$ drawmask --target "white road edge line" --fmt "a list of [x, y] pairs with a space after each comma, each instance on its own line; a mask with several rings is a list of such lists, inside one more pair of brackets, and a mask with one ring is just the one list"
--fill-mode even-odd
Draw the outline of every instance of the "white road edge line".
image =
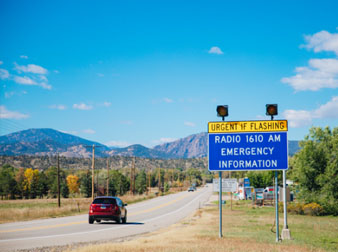
[[[56, 235], [45, 236], [35, 237], [21, 238], [2, 240], [0, 240], [0, 243], [3, 242], [20, 241], [25, 240], [40, 239], [49, 238], [60, 237], [64, 236], [77, 235], [93, 233], [105, 231], [113, 229], [118, 229], [130, 227], [134, 226], [132, 225], [125, 225], [123, 226], [115, 227], [97, 230], [82, 232], [73, 233]], [[173, 214], [180, 211], [184, 208], [191, 204], [197, 200], [209, 191], [210, 190], [207, 190], [196, 198], [180, 208], [172, 212], [167, 213], [156, 217], [140, 221], [146, 223], [163, 217], [168, 215]]]

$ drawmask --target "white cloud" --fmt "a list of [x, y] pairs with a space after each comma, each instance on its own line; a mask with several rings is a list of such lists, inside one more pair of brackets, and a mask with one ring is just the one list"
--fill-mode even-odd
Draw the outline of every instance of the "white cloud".
[[312, 121], [312, 117], [311, 112], [304, 110], [286, 110], [283, 112], [283, 116], [289, 121], [289, 126], [292, 128], [296, 128], [311, 125]]
[[130, 143], [123, 141], [113, 141], [115, 140], [107, 142], [104, 144], [107, 146], [121, 147], [120, 148], [129, 146], [130, 144]]
[[[282, 78], [281, 81], [288, 84], [293, 87], [296, 91], [305, 90], [309, 90], [316, 91], [322, 88], [338, 88], [338, 60], [333, 58], [332, 59], [310, 59], [308, 65], [309, 66], [298, 67], [295, 69], [296, 75], [289, 77]], [[309, 49], [313, 49], [315, 53], [316, 52], [327, 51], [331, 51], [338, 55], [338, 33], [334, 33], [332, 34], [326, 31], [322, 31], [312, 35], [305, 36], [306, 44], [301, 46]]]
[[186, 121], [185, 123], [184, 121], [184, 125], [187, 126], [191, 127], [195, 127], [197, 125], [195, 123]]
[[95, 134], [96, 132], [92, 129], [86, 129], [82, 131], [85, 133], [88, 134]]
[[5, 98], [9, 98], [15, 95], [21, 96], [27, 94], [27, 92], [26, 91], [16, 92], [13, 91], [9, 92], [5, 92]]
[[74, 109], [85, 110], [91, 110], [93, 107], [90, 105], [86, 105], [85, 103], [82, 103], [78, 104], [74, 104], [73, 107]]
[[42, 87], [42, 88], [50, 90], [53, 87], [49, 84], [48, 83], [48, 78], [44, 75], [48, 73], [47, 69], [44, 68], [40, 66], [33, 64], [28, 64], [27, 66], [19, 65], [15, 63], [14, 62], [15, 68], [19, 74], [22, 72], [24, 72], [28, 74], [28, 76], [14, 76], [13, 80], [17, 83], [19, 84], [28, 85], [33, 85]]
[[45, 89], [51, 90], [52, 88], [52, 86], [44, 82], [42, 82], [38, 84], [40, 86]]
[[175, 138], [160, 138], [160, 140], [158, 140], [162, 143], [166, 143], [171, 142], [178, 140]]
[[105, 102], [104, 101], [103, 106], [108, 107], [112, 106], [111, 105], [111, 102]]
[[172, 142], [177, 140], [177, 138], [170, 138], [163, 137], [163, 138], [158, 139], [160, 140], [154, 140], [151, 142], [155, 145], [157, 145], [167, 143]]
[[172, 99], [168, 98], [163, 98], [163, 101], [167, 103], [171, 103], [174, 101]]
[[18, 72], [22, 71], [23, 72], [27, 72], [37, 74], [47, 74], [48, 70], [40, 66], [33, 64], [29, 64], [26, 66], [16, 64], [18, 63], [13, 63], [15, 64], [15, 68]]
[[0, 69], [0, 79], [4, 80], [5, 79], [9, 78], [9, 72], [5, 69]]
[[104, 77], [104, 74], [100, 73], [97, 73], [97, 76], [100, 77]]
[[0, 119], [24, 119], [29, 117], [29, 115], [14, 111], [10, 111], [6, 109], [6, 107], [2, 105], [1, 107], [0, 105]]
[[312, 125], [311, 124], [313, 119], [321, 119], [338, 118], [338, 96], [334, 96], [330, 101], [325, 104], [320, 106], [319, 108], [312, 111], [302, 110], [286, 110], [283, 112], [283, 116], [289, 121], [289, 124], [291, 128], [295, 128]]
[[222, 55], [223, 53], [221, 49], [219, 47], [215, 46], [213, 48], [212, 46], [208, 52], [209, 54], [213, 54]]
[[48, 80], [46, 76], [42, 75], [38, 76], [40, 77], [40, 80], [47, 82], [48, 82]]
[[316, 91], [322, 88], [338, 88], [338, 59], [310, 59], [308, 67], [296, 67], [296, 76], [282, 78], [281, 81], [290, 85], [297, 91], [302, 90], [309, 90]]
[[20, 58], [27, 59], [28, 59], [28, 56], [24, 55], [21, 55]]
[[314, 118], [338, 118], [338, 96], [334, 96], [329, 102], [325, 104], [320, 106], [319, 108], [314, 111]]
[[15, 76], [14, 79], [15, 82], [19, 84], [26, 85], [37, 85], [37, 83], [33, 80], [30, 78], [26, 76], [22, 77], [18, 76]]
[[305, 41], [306, 39], [307, 44], [300, 46], [304, 47], [308, 49], [313, 49], [315, 53], [316, 52], [327, 51], [331, 51], [338, 55], [338, 33], [330, 33], [326, 31], [321, 31], [313, 35], [309, 35], [305, 36]]
[[57, 70], [52, 71], [57, 74], [60, 72]]
[[52, 105], [48, 108], [61, 110], [65, 110], [68, 108], [66, 106], [61, 104], [57, 105], [53, 104], [55, 105]]
[[3, 63], [3, 61], [0, 61], [0, 65], [4, 64]]

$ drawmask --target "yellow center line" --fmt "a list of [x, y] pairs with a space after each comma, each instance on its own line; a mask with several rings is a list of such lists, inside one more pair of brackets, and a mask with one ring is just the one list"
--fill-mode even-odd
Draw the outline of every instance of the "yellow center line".
[[[10, 233], [14, 232], [27, 231], [40, 230], [45, 229], [62, 227], [81, 224], [87, 223], [87, 221], [80, 221], [78, 222], [72, 222], [63, 224], [59, 224], [43, 226], [33, 227], [17, 229], [7, 230], [0, 230], [0, 233]], [[154, 211], [172, 204], [185, 198], [191, 194], [187, 194], [168, 202], [149, 209], [144, 210], [128, 214], [128, 216], [133, 216], [138, 215], [144, 213], [148, 213]]]
[[128, 215], [128, 216], [132, 216], [139, 215], [139, 214], [151, 212], [164, 207], [170, 205], [187, 197], [188, 196], [190, 195], [187, 194], [185, 195], [184, 195], [178, 198], [163, 204], [157, 206], [152, 208], [136, 212], [129, 214]]
[[63, 224], [59, 224], [43, 226], [34, 227], [18, 229], [8, 230], [4, 230], [0, 231], [0, 233], [7, 233], [23, 231], [42, 230], [40, 229], [54, 228], [68, 226], [73, 225], [86, 223], [88, 221], [81, 221], [77, 222], [72, 222]]

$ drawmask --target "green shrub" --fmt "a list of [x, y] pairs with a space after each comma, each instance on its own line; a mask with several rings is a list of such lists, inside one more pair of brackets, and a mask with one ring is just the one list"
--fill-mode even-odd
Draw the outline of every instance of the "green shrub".
[[314, 203], [310, 203], [303, 206], [303, 211], [305, 215], [309, 215], [316, 216], [322, 215], [324, 212], [323, 208], [322, 206], [318, 204], [313, 202]]
[[302, 203], [292, 203], [288, 205], [287, 209], [288, 213], [295, 214], [305, 215], [318, 216], [325, 214], [324, 208], [320, 205], [314, 202], [306, 204]]
[[302, 214], [300, 215], [304, 214], [304, 212], [303, 208], [304, 204], [298, 203], [292, 203], [288, 205], [287, 208], [287, 212], [293, 214]]
[[164, 187], [164, 191], [167, 192], [169, 191], [170, 187], [171, 186], [167, 183], [165, 183]]

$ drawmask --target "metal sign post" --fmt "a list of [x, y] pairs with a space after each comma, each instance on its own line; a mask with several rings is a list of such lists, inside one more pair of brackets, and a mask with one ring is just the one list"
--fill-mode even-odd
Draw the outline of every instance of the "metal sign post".
[[287, 201], [286, 196], [287, 198], [286, 181], [286, 172], [287, 171], [283, 170], [283, 199], [284, 205], [283, 203], [284, 217], [284, 224], [281, 237], [283, 241], [284, 240], [290, 240], [291, 238], [290, 230], [288, 229], [287, 218]]
[[222, 173], [220, 170], [219, 175], [219, 236], [221, 239], [222, 235]]
[[278, 171], [275, 171], [275, 197], [276, 213], [276, 242], [279, 242], [279, 220], [278, 203]]

